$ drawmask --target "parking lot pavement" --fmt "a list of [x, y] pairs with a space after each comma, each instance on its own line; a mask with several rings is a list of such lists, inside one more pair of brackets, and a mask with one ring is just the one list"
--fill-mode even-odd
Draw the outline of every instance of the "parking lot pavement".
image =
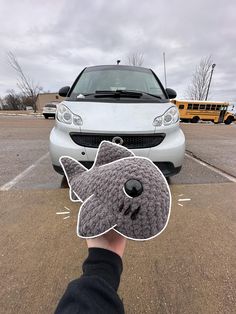
[[[128, 314], [138, 313], [165, 313], [198, 314], [233, 313], [235, 308], [236, 275], [235, 262], [236, 258], [235, 207], [231, 205], [236, 203], [236, 184], [221, 184], [201, 185], [172, 185], [173, 205], [169, 225], [158, 238], [145, 242], [128, 241], [127, 247], [124, 258], [124, 270], [119, 291]], [[0, 200], [1, 204], [0, 217], [1, 276], [0, 287], [0, 303], [1, 313], [52, 313], [69, 281], [81, 275], [81, 264], [87, 253], [85, 242], [77, 237], [75, 232], [78, 209], [78, 205], [69, 201], [68, 190], [61, 190], [14, 191], [0, 192]], [[65, 206], [70, 209], [71, 214], [68, 219], [55, 213], [65, 210]], [[180, 198], [191, 199], [188, 201], [179, 201]]]
[[[124, 301], [127, 313], [177, 313], [190, 314], [233, 313], [235, 305], [236, 277], [236, 218], [235, 214], [236, 202], [235, 168], [236, 129], [235, 125], [224, 125], [182, 124], [187, 142], [187, 153], [182, 171], [171, 179], [173, 202], [171, 217], [168, 227], [159, 237], [150, 241], [138, 243], [129, 240], [124, 259], [124, 270], [119, 292]], [[50, 131], [54, 124], [54, 120], [46, 120], [34, 117], [0, 117], [0, 205], [0, 232], [1, 262], [0, 305], [1, 313], [52, 313], [68, 282], [80, 275], [82, 262], [87, 254], [85, 243], [77, 237], [75, 231], [79, 206], [69, 201], [68, 189], [60, 189], [61, 177], [52, 170], [48, 153], [48, 140]], [[70, 209], [70, 217], [66, 218], [55, 213], [64, 210], [65, 206]]]
[[48, 141], [50, 129], [52, 128], [54, 121], [50, 119], [49, 123], [45, 123], [46, 121], [31, 116], [25, 117], [0, 117], [0, 139], [1, 149], [0, 153], [1, 175], [1, 184], [6, 183], [22, 172], [40, 158], [48, 152]]
[[191, 153], [195, 156], [209, 163], [215, 167], [224, 171], [227, 173], [236, 177], [236, 124], [234, 123], [227, 125], [222, 124], [218, 125], [206, 124], [202, 124], [182, 124], [181, 126], [186, 136], [187, 140], [187, 152]]

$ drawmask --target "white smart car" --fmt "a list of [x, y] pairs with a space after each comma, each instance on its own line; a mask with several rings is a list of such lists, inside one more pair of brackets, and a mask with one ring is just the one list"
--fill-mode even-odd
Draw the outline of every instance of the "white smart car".
[[47, 119], [50, 117], [56, 118], [55, 117], [56, 112], [58, 104], [59, 103], [50, 103], [46, 104], [43, 108], [43, 114], [46, 120]]
[[110, 65], [106, 66], [95, 66], [85, 68], [78, 76], [72, 87], [62, 87], [58, 95], [66, 97], [64, 101], [60, 103], [57, 109], [55, 125], [50, 134], [50, 153], [53, 167], [58, 173], [63, 173], [58, 159], [63, 155], [71, 156], [88, 168], [92, 166], [98, 146], [102, 140], [108, 140], [125, 146], [133, 151], [136, 155], [150, 158], [160, 169], [166, 177], [177, 174], [180, 170], [183, 162], [185, 150], [185, 137], [179, 125], [179, 115], [177, 107], [168, 100], [176, 97], [176, 92], [170, 88], [164, 89], [154, 72], [150, 69], [132, 66]]

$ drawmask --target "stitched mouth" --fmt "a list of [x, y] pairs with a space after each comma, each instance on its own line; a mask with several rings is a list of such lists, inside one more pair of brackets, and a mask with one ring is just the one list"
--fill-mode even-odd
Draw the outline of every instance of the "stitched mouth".
[[124, 215], [128, 215], [130, 213], [131, 209], [131, 205], [129, 205], [129, 207], [124, 211]]
[[125, 206], [123, 201], [119, 208], [119, 212], [123, 213], [124, 216], [126, 216], [130, 214], [131, 213], [130, 217], [131, 219], [132, 220], [136, 220], [139, 212], [140, 212], [141, 208], [141, 205], [137, 207], [134, 211], [132, 211], [132, 207], [130, 204], [126, 209], [124, 208]]
[[121, 213], [124, 207], [124, 202], [120, 205], [119, 209], [119, 213], [120, 211]]
[[137, 216], [141, 208], [141, 206], [140, 206], [132, 212], [131, 217], [132, 220], [136, 220], [137, 218]]

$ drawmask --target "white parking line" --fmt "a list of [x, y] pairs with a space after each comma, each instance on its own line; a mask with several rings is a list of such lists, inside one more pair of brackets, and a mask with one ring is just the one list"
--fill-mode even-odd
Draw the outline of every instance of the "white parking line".
[[28, 174], [41, 162], [46, 158], [49, 156], [49, 152], [48, 152], [40, 158], [33, 164], [26, 169], [25, 170], [10, 181], [0, 187], [0, 191], [7, 191], [11, 189], [14, 186], [23, 178]]
[[199, 160], [196, 158], [187, 153], [185, 153], [185, 156], [193, 160], [203, 166], [226, 178], [230, 181], [236, 183], [236, 179], [235, 177], [228, 174], [223, 171], [220, 170], [200, 160]]

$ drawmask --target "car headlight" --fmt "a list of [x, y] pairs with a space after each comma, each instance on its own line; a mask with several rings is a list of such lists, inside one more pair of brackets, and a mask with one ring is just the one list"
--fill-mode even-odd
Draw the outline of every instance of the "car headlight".
[[82, 124], [82, 118], [79, 116], [72, 113], [64, 104], [60, 104], [58, 107], [56, 114], [58, 120], [61, 122], [68, 124], [73, 124], [79, 126], [83, 125]]
[[179, 112], [177, 108], [175, 107], [171, 107], [161, 116], [156, 117], [153, 122], [153, 125], [156, 126], [160, 126], [164, 125], [165, 126], [169, 125], [174, 124], [179, 121]]

